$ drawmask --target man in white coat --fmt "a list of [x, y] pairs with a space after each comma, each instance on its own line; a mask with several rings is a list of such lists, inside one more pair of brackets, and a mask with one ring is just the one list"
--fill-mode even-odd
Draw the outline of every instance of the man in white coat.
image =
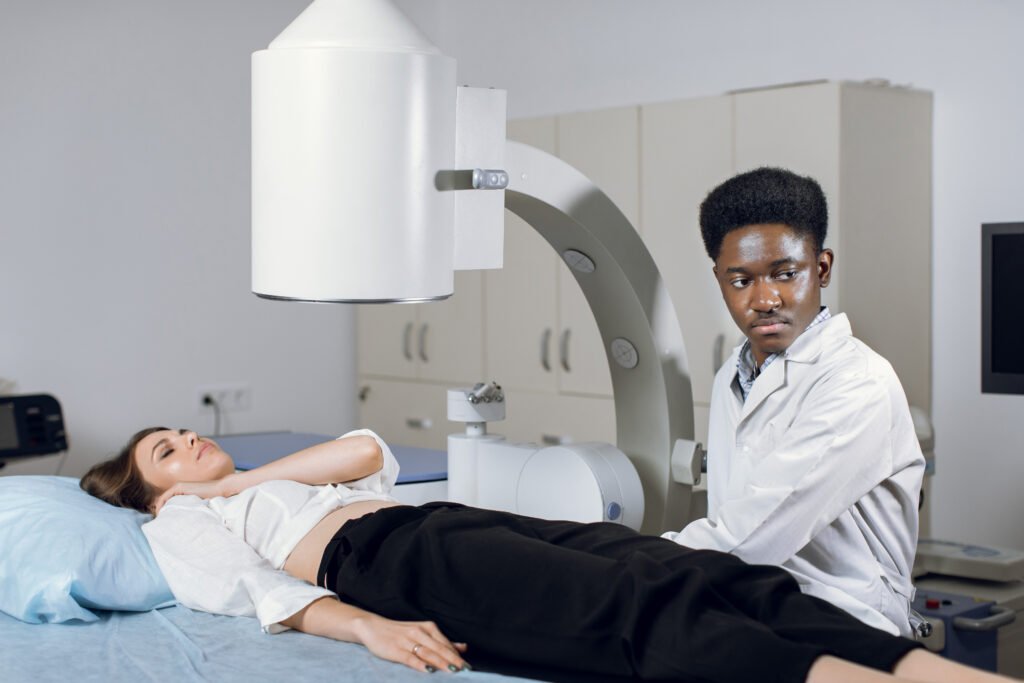
[[727, 307], [746, 338], [716, 375], [711, 401], [708, 453], [708, 516], [664, 536], [684, 545], [730, 552], [751, 563], [782, 565], [796, 578], [803, 591], [829, 601], [872, 626], [910, 636], [911, 571], [918, 535], [918, 507], [924, 464], [904, 392], [890, 364], [853, 335], [846, 314], [832, 315], [821, 303], [821, 289], [829, 284], [835, 254], [824, 246], [828, 209], [819, 184], [782, 169], [762, 168], [733, 177], [712, 191], [701, 205], [701, 232]]

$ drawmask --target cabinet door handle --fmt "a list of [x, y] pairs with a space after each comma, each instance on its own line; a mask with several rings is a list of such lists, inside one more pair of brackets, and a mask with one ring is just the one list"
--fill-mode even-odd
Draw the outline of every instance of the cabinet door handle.
[[360, 402], [365, 402], [368, 398], [371, 390], [371, 386], [365, 385], [360, 388], [358, 394], [358, 398]]
[[423, 324], [418, 335], [418, 352], [420, 359], [424, 362], [428, 362], [428, 358], [426, 352], [426, 341], [428, 329], [428, 324]]
[[549, 350], [550, 340], [552, 332], [551, 328], [545, 328], [541, 336], [540, 343], [540, 362], [544, 370], [550, 372], [551, 370], [549, 355]]
[[724, 352], [725, 334], [718, 334], [715, 338], [713, 345], [712, 356], [713, 374], [716, 374], [723, 364], [724, 360], [723, 355]]
[[403, 356], [409, 361], [413, 360], [411, 349], [411, 338], [414, 324], [412, 322], [408, 322], [404, 327], [403, 336], [403, 347], [402, 345]]
[[406, 418], [406, 425], [409, 429], [420, 430], [429, 430], [432, 426], [432, 419], [428, 418]]
[[569, 342], [571, 330], [566, 328], [562, 333], [559, 346], [560, 358], [561, 367], [567, 372], [571, 371], [569, 363]]

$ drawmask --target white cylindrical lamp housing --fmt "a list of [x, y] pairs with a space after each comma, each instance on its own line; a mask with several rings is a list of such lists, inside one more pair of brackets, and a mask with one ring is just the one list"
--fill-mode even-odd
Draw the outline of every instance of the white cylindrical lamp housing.
[[388, 0], [316, 0], [268, 48], [252, 55], [252, 290], [264, 298], [337, 302], [421, 301], [447, 298], [453, 291], [454, 194], [438, 190], [437, 173], [455, 167], [455, 61], [441, 54]]

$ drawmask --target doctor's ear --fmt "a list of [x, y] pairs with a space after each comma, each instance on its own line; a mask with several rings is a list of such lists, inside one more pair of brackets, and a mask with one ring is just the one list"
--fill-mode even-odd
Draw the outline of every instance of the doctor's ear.
[[834, 252], [830, 249], [823, 249], [818, 256], [817, 268], [820, 288], [824, 288], [828, 286], [830, 282], [834, 260]]

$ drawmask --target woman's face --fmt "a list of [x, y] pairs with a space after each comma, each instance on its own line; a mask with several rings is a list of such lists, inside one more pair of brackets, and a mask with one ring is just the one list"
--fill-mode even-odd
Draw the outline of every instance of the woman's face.
[[213, 440], [199, 437], [194, 431], [180, 429], [156, 431], [146, 436], [137, 444], [133, 456], [143, 478], [149, 485], [162, 492], [179, 482], [200, 482], [216, 480], [234, 472], [234, 462]]

